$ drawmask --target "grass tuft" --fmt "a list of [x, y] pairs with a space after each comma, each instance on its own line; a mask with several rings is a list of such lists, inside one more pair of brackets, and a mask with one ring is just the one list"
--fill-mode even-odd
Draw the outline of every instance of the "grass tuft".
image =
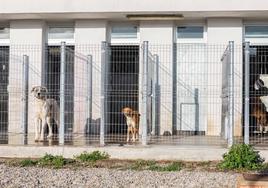
[[38, 161], [29, 159], [25, 159], [19, 162], [20, 164], [20, 166], [25, 167], [34, 166], [38, 163], [36, 162]]
[[54, 156], [50, 154], [45, 154], [45, 156], [44, 156], [37, 161], [37, 164], [41, 166], [51, 166], [55, 168], [59, 168], [63, 167], [66, 163], [66, 159], [63, 158], [63, 156], [59, 156], [59, 155]]
[[108, 153], [104, 152], [96, 151], [94, 151], [90, 153], [86, 152], [84, 152], [79, 155], [74, 157], [77, 160], [81, 162], [95, 162], [101, 160], [109, 159], [109, 157], [110, 157]]

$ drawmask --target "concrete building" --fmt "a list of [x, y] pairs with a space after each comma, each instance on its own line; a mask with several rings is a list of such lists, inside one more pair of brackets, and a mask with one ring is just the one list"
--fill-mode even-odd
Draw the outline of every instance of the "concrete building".
[[[125, 46], [129, 50], [133, 49], [129, 46], [141, 45], [143, 41], [149, 41], [149, 53], [158, 55], [161, 66], [159, 83], [161, 88], [160, 97], [161, 104], [160, 111], [160, 135], [183, 131], [198, 132], [203, 135], [221, 136], [222, 122], [222, 101], [221, 96], [222, 70], [221, 57], [229, 41], [234, 41], [236, 57], [236, 71], [243, 76], [242, 61], [242, 44], [246, 41], [262, 46], [267, 44], [268, 38], [268, 3], [261, 0], [235, 0], [204, 0], [200, 1], [184, 0], [148, 0], [144, 1], [134, 0], [129, 1], [121, 0], [57, 0], [53, 1], [41, 0], [1, 0], [0, 13], [0, 46], [9, 46], [9, 80], [7, 90], [9, 98], [8, 119], [8, 132], [20, 132], [21, 110], [21, 85], [22, 71], [18, 64], [17, 56], [21, 58], [23, 54], [29, 55], [30, 61], [29, 87], [46, 84], [47, 58], [48, 46], [60, 46], [60, 42], [65, 41], [68, 46], [73, 46], [74, 51], [73, 80], [72, 97], [73, 105], [68, 112], [73, 113], [72, 125], [69, 130], [76, 133], [85, 133], [88, 119], [87, 112], [87, 93], [88, 87], [85, 81], [88, 77], [84, 59], [79, 58], [77, 54], [92, 55], [94, 64], [93, 73], [92, 115], [91, 120], [94, 124], [91, 132], [98, 133], [100, 121], [101, 51], [101, 42], [105, 41], [115, 46]], [[242, 78], [234, 81], [237, 86], [235, 118], [235, 136], [242, 136], [242, 110], [242, 94], [243, 89]], [[138, 85], [138, 110], [142, 112], [142, 62], [140, 59], [138, 77], [133, 76], [130, 80], [136, 80], [137, 84], [127, 80], [124, 85]], [[29, 97], [28, 132], [34, 132], [33, 126], [35, 109], [30, 107], [34, 104], [33, 98]], [[121, 77], [121, 81], [128, 78]], [[174, 43], [178, 45], [174, 49]], [[189, 45], [195, 43], [195, 47]], [[197, 106], [195, 100], [199, 101]], [[141, 52], [138, 57], [142, 56]], [[121, 100], [129, 100], [125, 98]]]

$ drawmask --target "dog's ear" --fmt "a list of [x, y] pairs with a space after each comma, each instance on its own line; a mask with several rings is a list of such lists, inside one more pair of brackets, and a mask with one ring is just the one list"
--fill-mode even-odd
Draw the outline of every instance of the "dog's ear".
[[48, 91], [48, 89], [46, 87], [42, 86], [41, 89], [47, 93]]
[[31, 93], [32, 93], [36, 90], [34, 89], [38, 86], [34, 86], [33, 88], [32, 86]]

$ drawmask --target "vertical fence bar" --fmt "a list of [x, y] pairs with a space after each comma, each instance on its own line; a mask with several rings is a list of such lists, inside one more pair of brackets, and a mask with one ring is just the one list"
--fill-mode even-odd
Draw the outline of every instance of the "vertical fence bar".
[[106, 109], [105, 100], [106, 96], [105, 98], [106, 76], [107, 76], [106, 73], [107, 55], [107, 44], [104, 40], [101, 44], [101, 108], [100, 106], [101, 116], [100, 133], [100, 145], [103, 146], [105, 145], [105, 139], [104, 135], [105, 129], [105, 117]]
[[153, 95], [152, 112], [152, 135], [157, 135], [158, 133], [158, 100], [158, 96], [159, 78], [159, 57], [156, 53], [154, 56], [154, 67], [153, 84]]
[[234, 141], [234, 41], [229, 41], [229, 68], [228, 85], [228, 99], [229, 97], [228, 104], [229, 108], [228, 113], [229, 119], [228, 117], [229, 136], [228, 143], [228, 147], [230, 147], [233, 145]]
[[143, 44], [143, 73], [142, 78], [143, 82], [142, 93], [142, 130], [142, 145], [147, 145], [147, 132], [148, 116], [148, 112], [147, 108], [148, 104], [147, 101], [148, 103], [148, 64], [149, 60], [148, 55], [148, 41], [144, 41]]
[[173, 43], [172, 50], [172, 83], [172, 135], [176, 135], [177, 133], [177, 43]]
[[250, 53], [250, 44], [251, 43], [247, 42], [245, 44], [244, 54], [245, 62], [245, 94], [244, 111], [244, 142], [245, 144], [249, 144], [249, 77], [250, 77], [249, 73], [249, 69]]
[[27, 135], [28, 131], [28, 100], [29, 82], [29, 57], [27, 55], [23, 55], [23, 70], [22, 87], [23, 85], [22, 99], [23, 103], [22, 104], [23, 108], [22, 106], [22, 131], [21, 131], [23, 135], [23, 141], [25, 144], [25, 139]]
[[88, 88], [87, 93], [87, 111], [88, 109], [87, 116], [88, 116], [87, 129], [86, 128], [87, 133], [89, 132], [92, 121], [92, 65], [93, 67], [92, 62], [93, 64], [92, 59], [92, 55], [88, 55], [87, 58], [87, 85], [88, 83], [87, 90]]
[[64, 144], [65, 124], [65, 88], [65, 80], [66, 74], [65, 76], [66, 62], [66, 44], [65, 42], [61, 42], [61, 53], [60, 70], [60, 120], [59, 137], [59, 144]]
[[194, 95], [195, 111], [195, 131], [198, 132], [199, 132], [199, 90], [200, 89], [196, 88], [194, 90]]

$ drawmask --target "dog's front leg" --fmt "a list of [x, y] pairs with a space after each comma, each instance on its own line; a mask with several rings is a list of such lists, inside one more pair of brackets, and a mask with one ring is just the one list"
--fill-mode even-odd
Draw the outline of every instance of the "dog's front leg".
[[266, 126], [268, 125], [264, 126], [264, 133], [267, 133], [268, 131], [268, 126]]
[[130, 131], [130, 127], [128, 125], [127, 132], [127, 142], [129, 142]]
[[132, 141], [135, 142], [136, 140], [136, 135], [135, 128], [134, 127], [136, 126], [133, 126], [132, 131]]
[[42, 118], [41, 129], [41, 135], [39, 141], [44, 141], [45, 125], [46, 125], [46, 118]]
[[259, 125], [260, 133], [264, 132], [263, 131], [263, 125], [261, 124]]
[[35, 120], [35, 141], [36, 143], [39, 139], [40, 135], [40, 120], [41, 119], [37, 118]]
[[135, 141], [138, 141], [139, 137], [138, 131], [139, 133], [139, 131], [136, 127], [135, 129]]

